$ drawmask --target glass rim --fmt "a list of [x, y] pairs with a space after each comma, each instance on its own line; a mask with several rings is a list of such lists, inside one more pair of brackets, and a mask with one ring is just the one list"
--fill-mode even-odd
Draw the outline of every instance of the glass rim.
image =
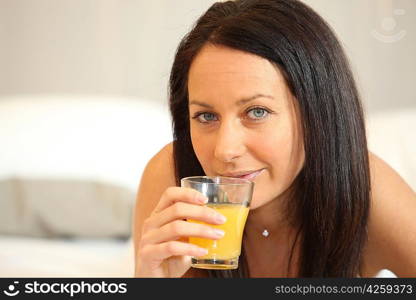
[[[220, 176], [188, 176], [190, 177], [185, 177], [180, 180], [181, 182], [182, 180], [186, 181], [199, 184], [216, 185], [238, 185], [242, 186], [247, 185], [254, 186], [254, 182], [247, 179], [241, 178], [232, 177]], [[197, 178], [214, 179], [218, 179], [222, 180], [223, 179], [236, 181], [238, 182], [226, 182], [222, 183], [214, 182], [203, 182], [195, 180], [193, 180]]]

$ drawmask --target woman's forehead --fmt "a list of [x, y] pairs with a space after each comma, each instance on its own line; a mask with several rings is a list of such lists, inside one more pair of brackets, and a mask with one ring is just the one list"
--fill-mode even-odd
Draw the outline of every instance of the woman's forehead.
[[189, 73], [188, 84], [188, 92], [191, 100], [207, 100], [203, 98], [219, 98], [224, 97], [228, 99], [241, 99], [253, 96], [259, 94], [269, 95], [273, 98], [279, 99], [287, 96], [287, 88], [286, 83], [281, 73], [278, 68], [262, 57], [253, 54], [230, 48], [219, 46], [213, 46], [209, 45], [202, 48], [193, 62]]
[[249, 76], [262, 77], [269, 76], [276, 73], [280, 73], [276, 67], [271, 64], [268, 60], [254, 54], [227, 47], [208, 44], [201, 49], [192, 62], [189, 73], [189, 77], [201, 76], [221, 73], [230, 74], [245, 74]]

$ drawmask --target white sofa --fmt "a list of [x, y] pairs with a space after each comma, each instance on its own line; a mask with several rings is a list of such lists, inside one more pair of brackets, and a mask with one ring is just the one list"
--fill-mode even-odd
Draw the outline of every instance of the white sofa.
[[[145, 164], [154, 153], [171, 140], [171, 124], [167, 106], [141, 99], [53, 96], [0, 98], [0, 180], [18, 180], [8, 187], [9, 195], [16, 184], [30, 184], [24, 197], [19, 193], [19, 204], [25, 208], [25, 214], [20, 214], [13, 202], [0, 198], [0, 211], [8, 212], [9, 223], [0, 223], [0, 277], [129, 277], [133, 275], [133, 248], [129, 228], [135, 192]], [[388, 162], [416, 189], [416, 135], [412, 128], [416, 128], [416, 109], [381, 113], [368, 116], [368, 136], [370, 149]], [[65, 189], [60, 192], [67, 197], [60, 197], [55, 185], [48, 187], [44, 181], [52, 179], [59, 182], [66, 181]], [[102, 195], [108, 195], [108, 189], [112, 189], [114, 197], [107, 197], [104, 202]], [[395, 276], [386, 270], [378, 275], [384, 277]], [[33, 184], [33, 180], [43, 180], [43, 185]], [[78, 184], [72, 191], [68, 181]], [[124, 233], [125, 239], [118, 238]]]

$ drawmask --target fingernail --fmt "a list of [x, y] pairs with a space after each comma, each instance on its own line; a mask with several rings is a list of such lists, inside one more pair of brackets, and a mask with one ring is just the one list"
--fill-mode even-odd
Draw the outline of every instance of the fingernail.
[[225, 216], [221, 214], [217, 214], [215, 217], [216, 222], [221, 224], [226, 222], [226, 218]]
[[198, 250], [197, 250], [200, 256], [201, 254], [201, 256], [204, 255], [208, 254], [208, 249], [202, 248], [198, 248]]
[[217, 229], [213, 229], [213, 232], [215, 236], [219, 237], [223, 237], [225, 233], [223, 230]]
[[206, 196], [200, 195], [198, 197], [198, 201], [203, 204], [206, 204], [208, 202], [208, 198]]

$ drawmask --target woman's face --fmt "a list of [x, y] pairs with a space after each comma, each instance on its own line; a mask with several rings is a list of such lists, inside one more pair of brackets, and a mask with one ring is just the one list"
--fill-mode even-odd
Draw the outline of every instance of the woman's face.
[[289, 187], [301, 169], [304, 158], [300, 127], [294, 100], [286, 85], [283, 77], [276, 67], [267, 60], [252, 54], [220, 46], [205, 45], [193, 61], [189, 72], [188, 85], [190, 124], [192, 144], [197, 157], [207, 176], [228, 176], [245, 178], [255, 182], [254, 193], [250, 209], [259, 207], [278, 197]]

